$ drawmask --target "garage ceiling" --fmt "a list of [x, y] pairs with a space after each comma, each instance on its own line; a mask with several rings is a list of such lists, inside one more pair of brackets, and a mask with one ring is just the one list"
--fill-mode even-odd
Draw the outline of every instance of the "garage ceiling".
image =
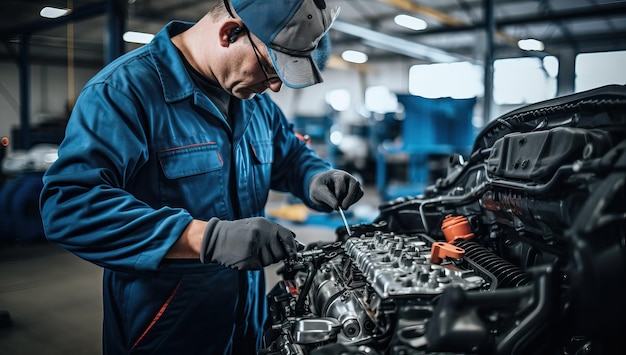
[[[485, 5], [493, 2], [494, 42], [494, 57], [529, 55], [558, 55], [563, 51], [585, 52], [626, 50], [626, 1], [586, 0], [349, 0], [326, 0], [330, 6], [341, 6], [340, 14], [331, 32], [333, 55], [339, 56], [344, 49], [354, 49], [366, 52], [372, 61], [389, 59], [401, 55], [419, 62], [445, 61], [449, 58], [484, 60], [486, 25], [490, 19]], [[68, 55], [68, 42], [73, 44], [72, 54], [76, 65], [100, 66], [107, 60], [108, 26], [112, 17], [107, 15], [107, 9], [118, 0], [49, 0], [3, 0], [0, 24], [0, 36], [4, 44], [0, 48], [0, 60], [18, 60], [20, 39], [27, 39], [31, 61], [64, 64]], [[125, 25], [126, 30], [155, 33], [171, 19], [194, 21], [207, 12], [215, 0], [124, 0], [119, 3], [126, 8], [127, 18]], [[412, 14], [427, 21], [429, 26], [426, 30], [418, 32], [402, 28], [392, 22], [397, 14]], [[40, 18], [39, 11], [45, 6], [68, 7], [74, 10], [69, 17], [54, 20]], [[545, 42], [545, 51], [529, 53], [520, 51], [515, 44], [518, 39], [531, 37]], [[125, 44], [124, 50], [130, 50], [139, 45]], [[67, 18], [74, 20], [72, 26], [67, 26]]]

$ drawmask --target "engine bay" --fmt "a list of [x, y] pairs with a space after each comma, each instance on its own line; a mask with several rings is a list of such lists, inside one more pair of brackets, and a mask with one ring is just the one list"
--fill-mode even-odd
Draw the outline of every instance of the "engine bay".
[[351, 235], [343, 228], [336, 228], [336, 242], [311, 246], [285, 261], [280, 273], [282, 280], [268, 293], [269, 315], [265, 338], [266, 346], [259, 354], [531, 354], [593, 354], [626, 353], [626, 344], [619, 325], [626, 316], [626, 172], [626, 86], [611, 85], [522, 107], [490, 122], [476, 137], [471, 153], [466, 159], [460, 153], [449, 156], [447, 175], [426, 188], [423, 194], [398, 198], [379, 205], [379, 214], [371, 223], [350, 225]]

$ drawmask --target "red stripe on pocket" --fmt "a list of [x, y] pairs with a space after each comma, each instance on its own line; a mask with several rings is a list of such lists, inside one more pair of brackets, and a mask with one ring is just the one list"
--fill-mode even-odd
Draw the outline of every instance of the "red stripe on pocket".
[[199, 143], [176, 147], [172, 148], [164, 149], [158, 151], [159, 153], [163, 153], [173, 151], [190, 148], [202, 146], [210, 145], [214, 145], [218, 144], [215, 142], [205, 142], [203, 143]]
[[135, 348], [143, 339], [160, 318], [167, 308], [180, 287], [181, 282], [179, 279], [178, 283], [172, 293], [165, 302], [152, 320], [149, 325], [142, 334], [136, 341], [133, 345], [132, 349], [134, 350]]

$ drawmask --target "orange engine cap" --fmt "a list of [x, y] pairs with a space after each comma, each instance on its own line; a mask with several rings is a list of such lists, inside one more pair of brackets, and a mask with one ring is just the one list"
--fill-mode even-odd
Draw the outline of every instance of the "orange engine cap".
[[469, 222], [466, 217], [462, 216], [457, 216], [447, 215], [443, 221], [441, 228], [445, 238], [448, 243], [453, 243], [457, 239], [471, 239], [474, 235], [471, 229]]
[[445, 242], [434, 242], [431, 247], [431, 252], [430, 263], [437, 264], [441, 263], [444, 258], [448, 257], [458, 259], [463, 258], [465, 251], [461, 248]]

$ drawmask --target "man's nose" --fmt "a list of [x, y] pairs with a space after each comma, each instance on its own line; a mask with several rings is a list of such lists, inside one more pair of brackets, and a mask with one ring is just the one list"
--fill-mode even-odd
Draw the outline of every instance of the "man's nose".
[[268, 88], [274, 92], [279, 92], [282, 86], [282, 81], [276, 81], [278, 82], [271, 83], [267, 82], [265, 83]]

